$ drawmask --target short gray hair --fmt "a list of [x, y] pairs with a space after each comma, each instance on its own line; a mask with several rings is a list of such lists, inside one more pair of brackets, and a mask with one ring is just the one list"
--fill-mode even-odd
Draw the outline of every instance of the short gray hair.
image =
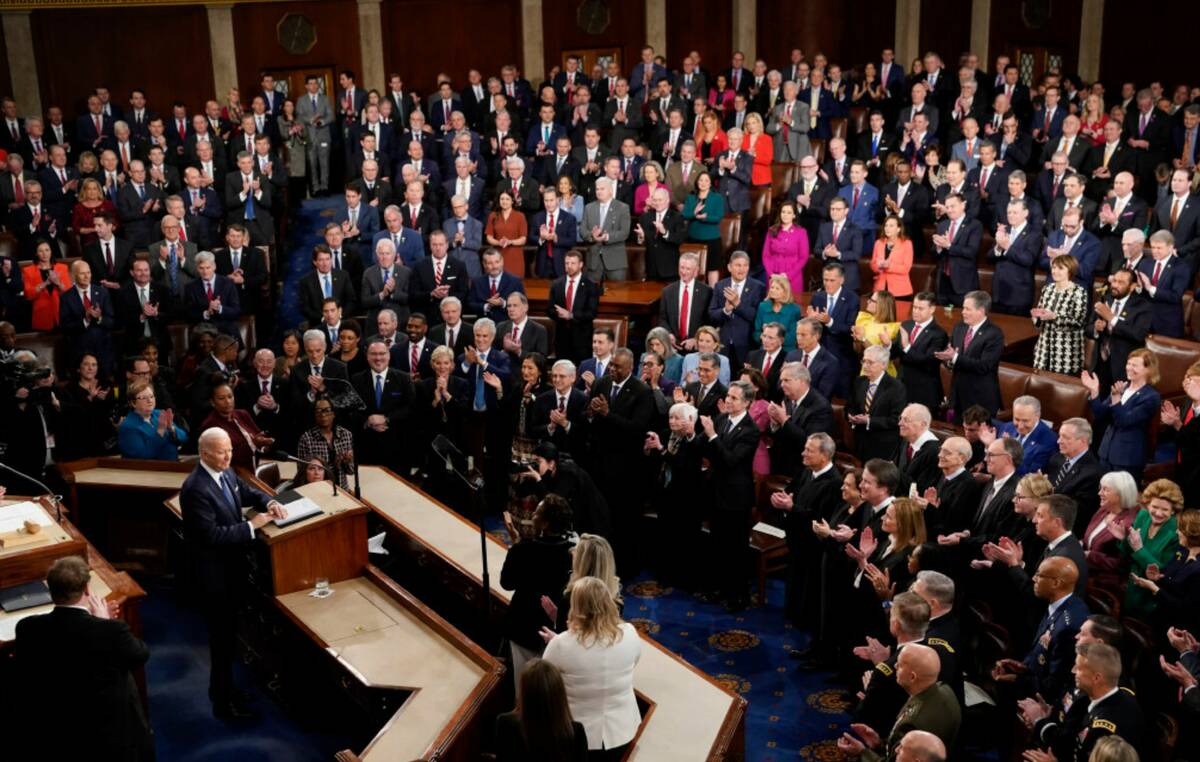
[[200, 435], [198, 442], [198, 450], [203, 451], [221, 439], [228, 441], [230, 440], [229, 434], [222, 428], [214, 426], [204, 430]]
[[325, 343], [327, 338], [325, 333], [318, 329], [309, 329], [304, 332], [303, 337], [303, 345], [306, 345], [310, 342], [320, 342], [323, 346]]
[[1078, 437], [1083, 438], [1089, 445], [1092, 441], [1093, 437], [1093, 430], [1091, 425], [1086, 419], [1077, 417], [1067, 419], [1061, 423], [1059, 427], [1061, 432], [1062, 427], [1070, 425]]
[[481, 317], [474, 322], [473, 327], [473, 333], [477, 334], [482, 330], [489, 333], [494, 336], [496, 332], [496, 324], [491, 318]]
[[743, 395], [743, 400], [749, 403], [754, 401], [756, 396], [756, 389], [749, 381], [740, 380], [731, 381], [728, 388], [731, 389], [736, 388], [741, 390]]
[[924, 588], [928, 595], [947, 607], [954, 606], [956, 592], [955, 584], [952, 578], [941, 572], [932, 570], [923, 570], [918, 572], [916, 581], [922, 583]]
[[561, 359], [563, 360], [558, 360], [552, 365], [551, 372], [562, 372], [567, 373], [572, 376], [575, 376], [577, 371], [575, 364], [571, 360]]
[[1021, 395], [1014, 399], [1012, 404], [1014, 408], [1019, 405], [1032, 408], [1036, 415], [1041, 416], [1042, 409], [1040, 401], [1037, 398], [1030, 395]]
[[386, 251], [392, 254], [396, 253], [395, 245], [390, 237], [383, 237], [376, 243], [375, 250], [377, 254], [382, 251]]
[[886, 365], [889, 361], [890, 357], [890, 351], [887, 346], [877, 345], [870, 345], [864, 351], [864, 357], [870, 356], [874, 360]]
[[519, 168], [523, 170], [525, 166], [524, 160], [517, 156], [511, 156], [505, 163], [506, 167], [515, 167]]
[[461, 310], [462, 306], [462, 302], [458, 297], [452, 296], [448, 296], [443, 298], [439, 306], [439, 310], [447, 305], [456, 306]]
[[689, 421], [694, 423], [697, 419], [698, 413], [697, 408], [687, 402], [673, 403], [668, 412], [669, 416], [679, 414]]
[[910, 413], [915, 420], [927, 427], [932, 423], [932, 416], [928, 407], [919, 403], [910, 403], [903, 409], [902, 413]]
[[1131, 508], [1138, 504], [1139, 495], [1136, 482], [1130, 473], [1123, 471], [1109, 471], [1100, 477], [1100, 485], [1108, 487], [1118, 493], [1122, 509]]
[[832, 460], [836, 452], [836, 443], [829, 434], [823, 432], [819, 432], [809, 436], [806, 441], [814, 441], [818, 446], [824, 456]]
[[802, 362], [793, 361], [791, 362], [786, 362], [781, 369], [780, 374], [781, 378], [785, 376], [792, 379], [802, 381], [806, 383], [811, 383], [811, 372], [809, 368], [804, 366]]
[[1168, 246], [1174, 246], [1176, 240], [1173, 234], [1167, 230], [1159, 230], [1151, 235], [1149, 238], [1150, 244], [1158, 243], [1162, 243]]
[[197, 254], [195, 258], [195, 264], [208, 263], [215, 263], [215, 257], [210, 251], [202, 251]]

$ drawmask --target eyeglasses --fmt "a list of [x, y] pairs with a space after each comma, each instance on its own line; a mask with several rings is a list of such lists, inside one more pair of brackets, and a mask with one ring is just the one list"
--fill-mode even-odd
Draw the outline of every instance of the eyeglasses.
[[332, 415], [334, 411], [330, 408], [318, 408], [313, 412], [317, 415]]

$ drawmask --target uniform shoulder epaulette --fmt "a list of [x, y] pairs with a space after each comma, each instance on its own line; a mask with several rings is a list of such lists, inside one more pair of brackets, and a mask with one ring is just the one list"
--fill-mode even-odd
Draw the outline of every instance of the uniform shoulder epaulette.
[[940, 646], [950, 653], [955, 653], [953, 647], [944, 639], [933, 637], [935, 638], [927, 638], [928, 645], [933, 646]]
[[1103, 719], [1094, 719], [1091, 725], [1092, 728], [1107, 730], [1110, 734], [1116, 734], [1117, 730], [1115, 723], [1109, 720]]
[[1136, 692], [1129, 687], [1121, 686], [1119, 690], [1136, 697]]

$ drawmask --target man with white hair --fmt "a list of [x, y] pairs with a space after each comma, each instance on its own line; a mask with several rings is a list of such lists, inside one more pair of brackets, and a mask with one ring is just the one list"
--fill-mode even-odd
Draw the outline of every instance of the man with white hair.
[[941, 476], [938, 466], [938, 452], [940, 445], [938, 438], [930, 430], [932, 416], [930, 410], [924, 404], [914, 403], [906, 406], [900, 414], [899, 422], [900, 447], [895, 461], [901, 472], [901, 486], [899, 492], [906, 495], [909, 490], [909, 485], [915, 485], [918, 493], [923, 494], [925, 490], [935, 485]]
[[1093, 428], [1085, 418], [1069, 418], [1059, 425], [1057, 451], [1047, 462], [1045, 473], [1050, 481], [1055, 493], [1068, 496], [1076, 501], [1078, 509], [1073, 529], [1079, 536], [1083, 536], [1099, 504], [1098, 492], [1101, 475], [1101, 464], [1090, 448], [1093, 438]]
[[292, 410], [299, 425], [306, 426], [312, 420], [313, 404], [319, 396], [335, 393], [349, 382], [348, 372], [345, 364], [340, 361], [326, 356], [327, 340], [326, 334], [318, 328], [306, 330], [302, 338], [303, 349], [305, 357], [294, 366], [290, 379], [292, 398]]
[[863, 374], [855, 377], [847, 412], [847, 419], [853, 427], [856, 450], [860, 459], [864, 462], [873, 458], [893, 459], [900, 445], [899, 418], [906, 401], [906, 392], [903, 385], [887, 372], [890, 353], [888, 347], [873, 345], [864, 350], [862, 362]]
[[1057, 437], [1052, 427], [1041, 418], [1041, 403], [1037, 398], [1030, 395], [1021, 395], [1012, 402], [1012, 422], [1004, 422], [992, 429], [984, 428], [980, 434], [980, 441], [986, 446], [997, 437], [1014, 437], [1022, 444], [1024, 452], [1021, 465], [1017, 472], [1019, 477], [1029, 473], [1044, 472], [1051, 455], [1058, 451]]
[[[240, 478], [230, 466], [233, 449], [228, 433], [218, 428], [210, 428], [201, 433], [199, 440], [200, 462], [183, 483], [180, 498], [185, 540], [196, 590], [199, 594], [209, 632], [209, 646], [211, 659], [209, 693], [214, 715], [221, 719], [244, 720], [255, 718], [241, 692], [235, 689], [233, 671], [236, 643], [237, 616], [248, 580], [248, 551], [255, 538], [255, 531], [273, 520], [287, 518], [287, 508]], [[257, 511], [243, 517], [244, 505]]]
[[490, 318], [480, 318], [473, 325], [473, 340], [455, 360], [455, 374], [467, 381], [469, 431], [467, 435], [466, 450], [479, 463], [483, 463], [486, 482], [486, 501], [492, 509], [502, 509], [507, 495], [507, 467], [511, 460], [511, 428], [506, 419], [507, 405], [500, 404], [509, 388], [511, 360], [501, 347], [493, 346], [496, 337], [496, 325]]
[[451, 256], [463, 264], [469, 277], [474, 278], [482, 275], [480, 251], [484, 242], [484, 227], [480, 219], [469, 212], [469, 202], [465, 196], [455, 195], [450, 199], [450, 213], [442, 223], [442, 231], [446, 236], [450, 246]]
[[481, 222], [484, 217], [484, 201], [485, 181], [471, 170], [478, 165], [467, 156], [460, 155], [455, 157], [453, 164], [454, 174], [443, 183], [443, 196], [449, 199], [453, 211], [455, 197], [460, 197], [466, 201], [468, 215]]
[[382, 213], [384, 228], [374, 235], [372, 246], [376, 246], [380, 240], [386, 238], [391, 240], [401, 264], [411, 268], [421, 259], [425, 256], [425, 241], [420, 232], [405, 226], [400, 206], [393, 204], [386, 206]]
[[396, 261], [396, 250], [391, 238], [378, 238], [375, 244], [375, 264], [365, 270], [362, 280], [359, 304], [367, 313], [367, 325], [374, 325], [381, 310], [386, 309], [392, 310], [398, 321], [406, 321], [409, 313], [409, 284], [412, 274], [411, 269]]
[[[800, 362], [785, 362], [779, 373], [779, 382], [783, 397], [779, 403], [771, 402], [768, 406], [768, 413], [771, 442], [769, 449], [771, 460], [771, 473], [794, 476], [801, 474], [802, 459], [800, 455], [809, 437], [815, 434], [833, 430], [833, 412], [829, 401], [818, 391], [812, 388], [810, 370]], [[782, 327], [776, 323], [768, 323], [763, 330], [763, 336], [768, 338], [766, 343], [779, 343], [782, 338]]]
[[147, 246], [156, 227], [165, 212], [165, 194], [159, 189], [149, 183], [144, 163], [139, 159], [135, 159], [130, 162], [127, 182], [118, 190], [116, 198], [116, 207], [122, 223], [122, 235], [136, 248]]
[[610, 178], [600, 177], [595, 184], [596, 200], [586, 205], [580, 232], [582, 240], [592, 245], [588, 250], [586, 263], [588, 279], [599, 285], [606, 280], [622, 281], [627, 279], [628, 265], [625, 243], [631, 231], [629, 206], [615, 198], [617, 183]]
[[754, 157], [741, 150], [744, 132], [741, 128], [734, 127], [727, 131], [729, 149], [717, 155], [715, 165], [719, 191], [724, 198], [727, 212], [739, 215], [750, 209], [750, 195], [749, 191]]
[[237, 321], [241, 314], [241, 307], [236, 286], [227, 276], [217, 274], [215, 256], [210, 252], [199, 252], [195, 259], [196, 279], [187, 283], [183, 290], [181, 310], [184, 317], [193, 325], [202, 322], [212, 323], [221, 332], [236, 338], [238, 334]]
[[540, 210], [541, 206], [540, 190], [537, 182], [525, 176], [525, 161], [519, 157], [515, 156], [507, 159], [504, 163], [508, 178], [499, 180], [494, 191], [497, 203], [501, 191], [508, 191], [512, 196], [515, 210], [520, 211], [528, 217]]
[[560, 451], [580, 455], [586, 446], [586, 432], [580, 423], [588, 403], [588, 393], [575, 388], [577, 368], [570, 360], [563, 359], [555, 362], [551, 368], [550, 375], [551, 389], [543, 392], [535, 399], [533, 417], [533, 436], [539, 439], [552, 442]]
[[[681, 214], [671, 206], [669, 189], [664, 185], [659, 185], [647, 200], [646, 209], [639, 219], [635, 228], [638, 243], [645, 246], [646, 277], [651, 280], [669, 280], [675, 272], [677, 263], [680, 257], [679, 246], [686, 238], [686, 223]], [[707, 302], [702, 306], [707, 310]]]

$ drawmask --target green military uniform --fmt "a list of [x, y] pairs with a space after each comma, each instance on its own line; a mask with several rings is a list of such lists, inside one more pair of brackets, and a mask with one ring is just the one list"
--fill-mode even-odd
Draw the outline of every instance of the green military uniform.
[[1142, 713], [1134, 693], [1130, 689], [1122, 687], [1093, 703], [1083, 691], [1076, 691], [1068, 707], [1040, 721], [1034, 731], [1044, 747], [1048, 747], [1060, 762], [1087, 762], [1097, 741], [1106, 735], [1118, 735], [1137, 749], [1142, 742], [1144, 729]]
[[932, 733], [940, 738], [948, 750], [953, 750], [961, 722], [961, 707], [952, 690], [945, 683], [937, 682], [917, 695], [911, 696], [901, 709], [889, 734], [882, 753], [867, 749], [861, 758], [864, 762], [893, 761], [903, 737], [912, 730], [920, 730]]

